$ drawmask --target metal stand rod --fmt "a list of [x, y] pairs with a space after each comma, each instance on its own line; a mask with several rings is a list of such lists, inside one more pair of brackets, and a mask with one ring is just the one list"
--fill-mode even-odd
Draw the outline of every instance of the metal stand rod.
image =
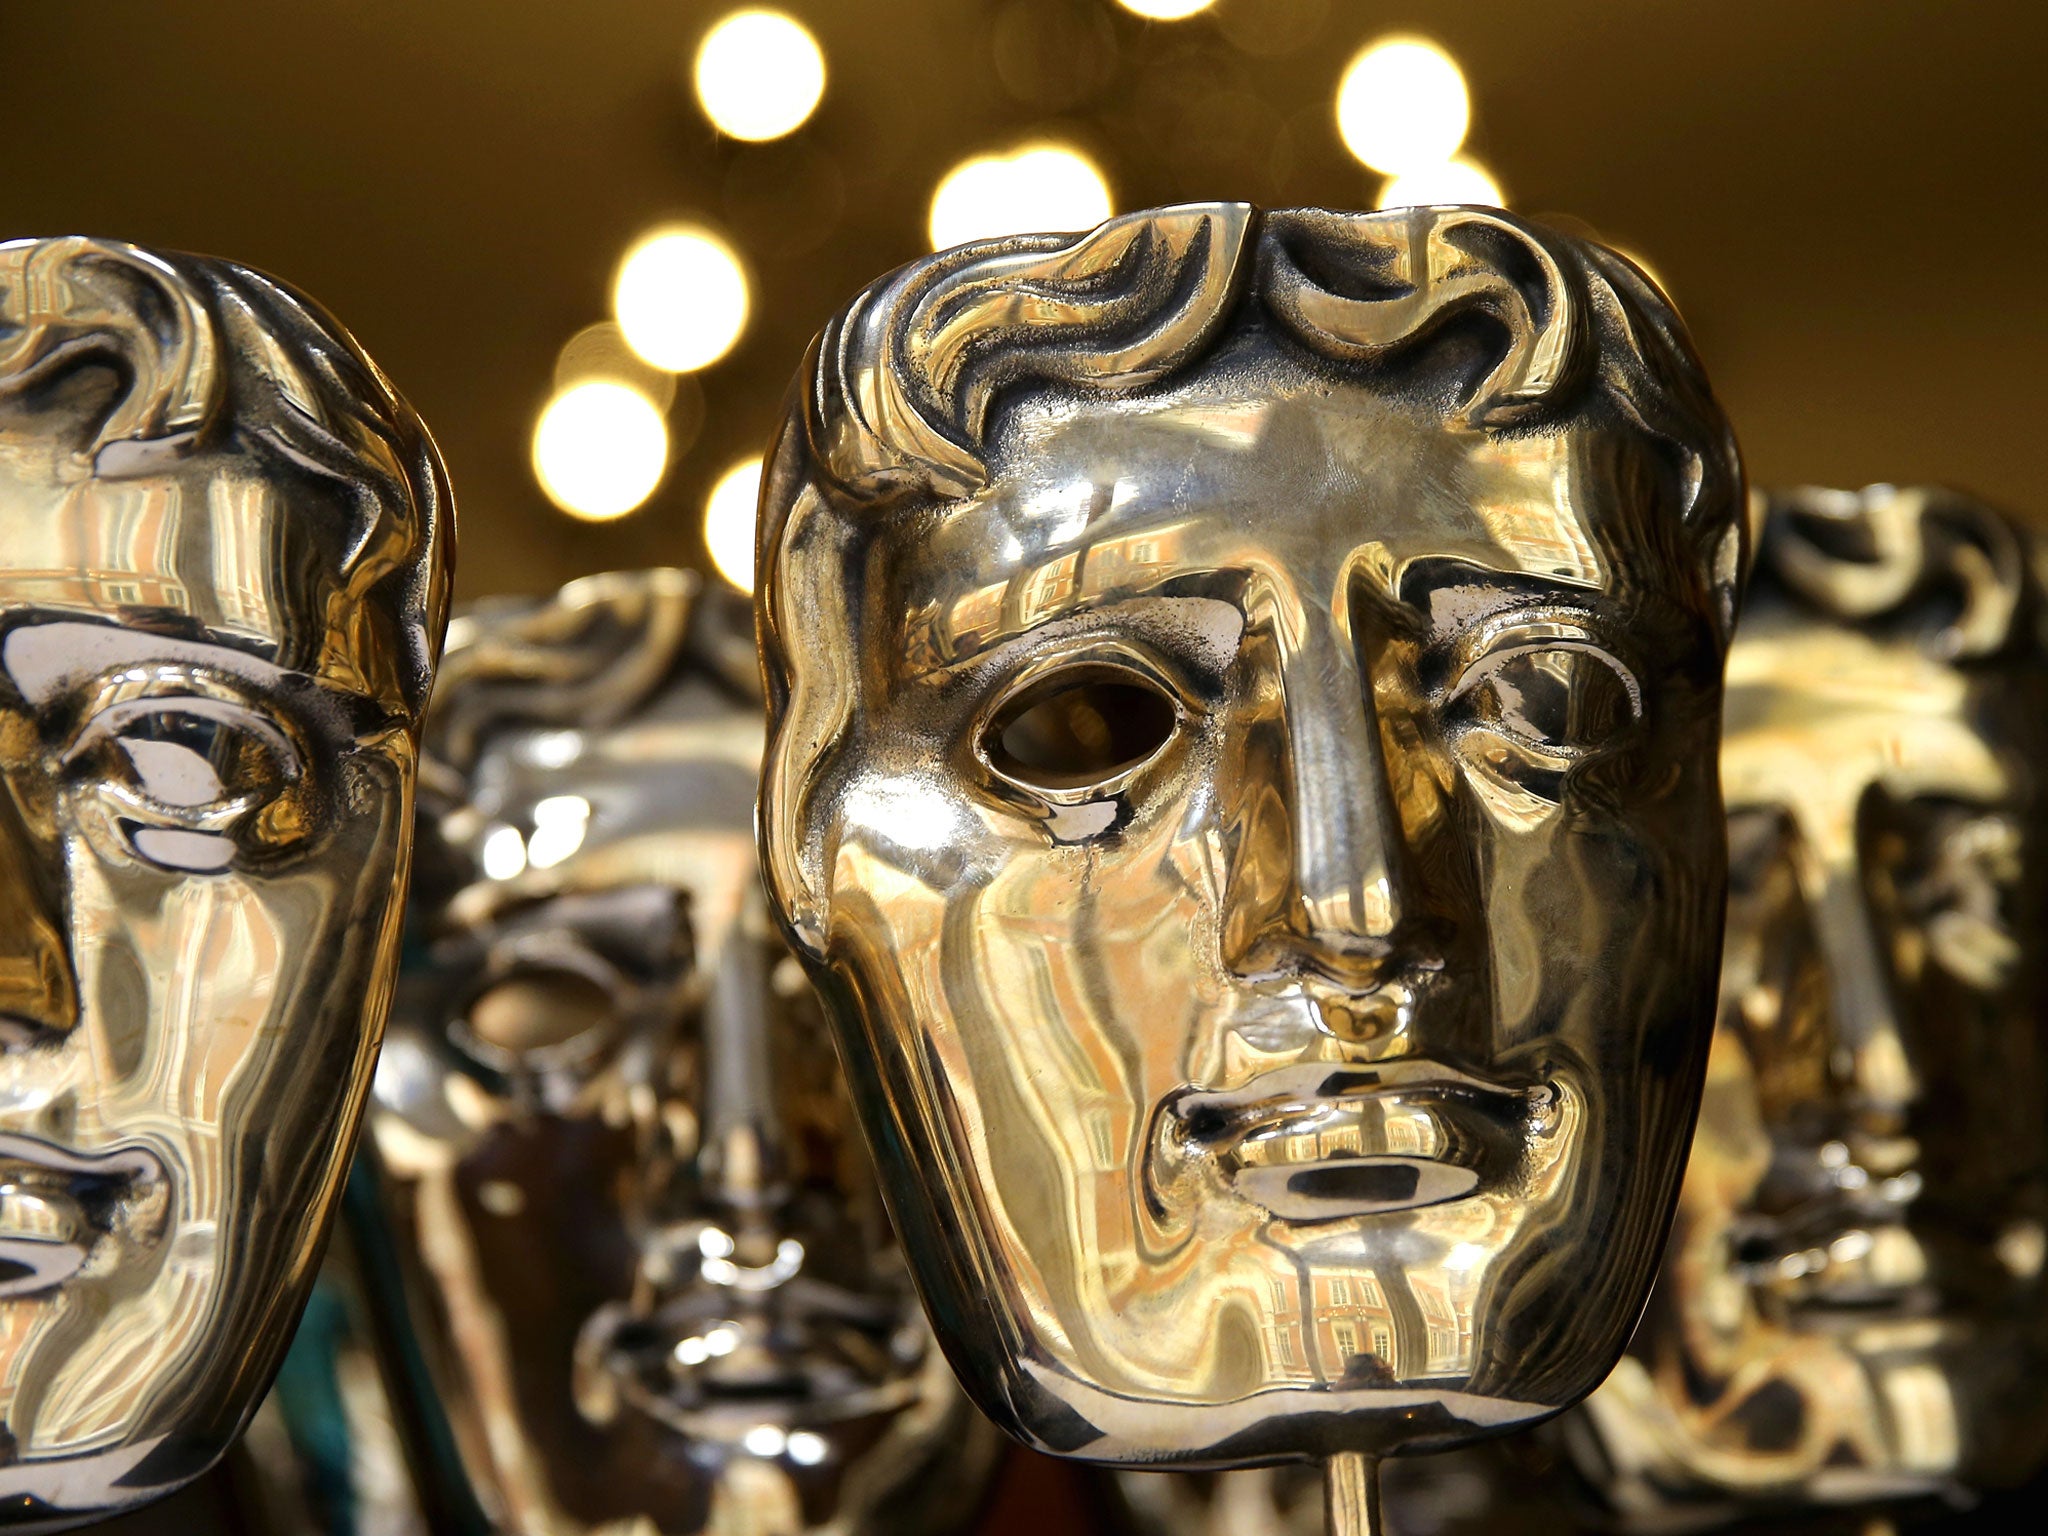
[[1382, 1536], [1377, 1459], [1362, 1453], [1342, 1453], [1331, 1458], [1325, 1465], [1326, 1521], [1327, 1536]]

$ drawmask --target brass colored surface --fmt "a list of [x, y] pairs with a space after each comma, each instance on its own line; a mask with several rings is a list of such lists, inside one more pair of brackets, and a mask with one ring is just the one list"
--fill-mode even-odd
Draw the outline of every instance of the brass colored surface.
[[[1519, 1437], [1509, 1441], [1493, 1441], [1433, 1456], [1391, 1459], [1381, 1464], [1379, 1499], [1384, 1528], [1393, 1536], [1570, 1536], [1584, 1528], [1563, 1493], [1565, 1484], [1547, 1450]], [[1316, 1468], [1302, 1463], [1210, 1473], [1116, 1470], [1105, 1506], [1110, 1530], [1126, 1536], [1325, 1536], [1327, 1489]]]
[[2039, 1467], [2048, 1442], [2048, 1283], [2042, 1274], [2048, 1203], [2048, 1090], [2042, 1064], [2044, 888], [2048, 888], [2048, 692], [2038, 543], [1992, 509], [1945, 492], [1877, 486], [1860, 493], [1802, 491], [1771, 502], [1756, 580], [1730, 660], [1723, 768], [1731, 831], [1731, 897], [1720, 1009], [1704, 1104], [1662, 1278], [1635, 1347], [1574, 1427], [1587, 1468], [1624, 1510], [1651, 1519], [1862, 1501], [2015, 1483]]
[[1725, 891], [1716, 762], [1723, 654], [1740, 564], [1741, 470], [1725, 423], [1665, 300], [1621, 258], [1492, 210], [1432, 208], [1369, 216], [1209, 204], [1122, 217], [1085, 236], [1024, 237], [946, 251], [877, 282], [832, 322], [810, 357], [764, 482], [760, 602], [771, 721], [761, 820], [771, 899], [822, 988], [921, 1288], [965, 1383], [988, 1414], [1038, 1448], [1105, 1462], [1207, 1464], [1435, 1449], [1547, 1416], [1592, 1390], [1622, 1349], [1660, 1254], [1705, 1060]]
[[433, 1363], [474, 1500], [517, 1536], [909, 1535], [963, 1524], [991, 1473], [997, 1437], [969, 1406], [931, 1338], [890, 1235], [810, 986], [765, 919], [752, 826], [763, 733], [756, 659], [744, 601], [674, 570], [589, 577], [540, 602], [503, 601], [458, 618], [429, 727], [416, 964], [409, 965], [377, 1083], [375, 1126], [394, 1237], [419, 1282], [408, 1327]]
[[55, 1530], [161, 1494], [205, 1470], [247, 1419], [292, 1334], [366, 1096], [396, 964], [409, 851], [417, 734], [444, 620], [451, 535], [445, 476], [418, 419], [330, 316], [270, 279], [226, 262], [68, 237], [0, 246], [0, 894], [0, 1526]]

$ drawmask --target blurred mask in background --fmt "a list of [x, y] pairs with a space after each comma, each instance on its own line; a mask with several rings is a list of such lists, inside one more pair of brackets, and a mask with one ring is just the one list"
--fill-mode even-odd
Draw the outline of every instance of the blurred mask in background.
[[0, 244], [0, 912], [0, 1525], [53, 1527], [98, 1517], [192, 1479], [221, 1453], [252, 1411], [292, 1333], [356, 1132], [398, 959], [418, 736], [445, 613], [451, 536], [445, 475], [420, 422], [344, 330], [316, 306], [269, 278], [226, 262], [79, 237]]
[[[1583, 1529], [1566, 1501], [1550, 1447], [1527, 1434], [1428, 1456], [1391, 1458], [1383, 1466], [1381, 1494], [1384, 1529], [1393, 1536], [1573, 1536]], [[1111, 1529], [1129, 1536], [1326, 1536], [1325, 1490], [1317, 1468], [1302, 1463], [1213, 1473], [1187, 1473], [1120, 1470], [1106, 1475], [1114, 1486], [1105, 1502]]]
[[1669, 306], [1621, 257], [1498, 212], [1440, 208], [1360, 215], [1215, 204], [1127, 215], [1088, 234], [975, 243], [906, 266], [854, 300], [811, 352], [763, 496], [762, 634], [772, 720], [761, 824], [773, 900], [821, 980], [906, 1244], [976, 1400], [1030, 1444], [1099, 1461], [1209, 1463], [1431, 1449], [1547, 1416], [1595, 1387], [1620, 1352], [1655, 1270], [1707, 1051], [1724, 891], [1716, 768], [1722, 663], [1740, 560], [1741, 471], [1726, 424]]
[[579, 580], [544, 601], [499, 603], [458, 618], [430, 726], [415, 947], [380, 1072], [374, 1121], [393, 1233], [416, 1282], [411, 1327], [436, 1367], [468, 1477], [492, 1518], [524, 1536], [645, 1533], [913, 1532], [950, 1529], [969, 1515], [991, 1465], [993, 1436], [967, 1405], [929, 1334], [894, 1249], [810, 987], [764, 919], [752, 825], [763, 729], [749, 614], [736, 594], [699, 595], [695, 577], [659, 569]]
[[1720, 1010], [1703, 1110], [1661, 1281], [1630, 1354], [1571, 1428], [1585, 1468], [1624, 1511], [1661, 1525], [1677, 1514], [1851, 1502], [2014, 1483], [2038, 1467], [2048, 1426], [2048, 1292], [2043, 1280], [2048, 1094], [2042, 1076], [2044, 881], [2048, 881], [2048, 669], [2044, 669], [2039, 549], [2025, 530], [1990, 509], [1942, 491], [1877, 486], [1862, 492], [1799, 491], [1769, 504], [1757, 575], [1730, 660], [1722, 776], [1730, 819], [1731, 896]]

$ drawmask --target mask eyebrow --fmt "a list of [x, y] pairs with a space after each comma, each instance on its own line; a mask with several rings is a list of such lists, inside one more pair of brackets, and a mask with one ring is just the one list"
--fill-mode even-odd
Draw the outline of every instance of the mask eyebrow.
[[0, 641], [0, 668], [26, 705], [43, 709], [80, 685], [123, 668], [148, 665], [207, 672], [233, 680], [231, 686], [246, 694], [252, 707], [281, 706], [336, 741], [362, 740], [381, 733], [400, 719], [368, 696], [336, 688], [329, 683], [277, 665], [221, 640], [181, 638], [133, 629], [118, 623], [60, 619], [15, 624]]
[[1397, 582], [1399, 604], [1421, 621], [1430, 642], [1444, 643], [1494, 615], [1517, 608], [1550, 607], [1576, 610], [1598, 619], [1613, 616], [1616, 604], [1609, 594], [1577, 583], [1493, 567], [1458, 558], [1432, 558], [1413, 561], [1402, 570]]
[[906, 649], [912, 680], [946, 676], [1020, 641], [1065, 639], [1123, 632], [1208, 670], [1221, 671], [1236, 653], [1246, 623], [1237, 595], [1243, 584], [1237, 573], [1218, 572], [1174, 578], [1170, 590], [1086, 597], [1054, 613], [1032, 619], [1012, 611], [990, 617], [984, 626], [947, 633], [937, 613], [912, 620]]

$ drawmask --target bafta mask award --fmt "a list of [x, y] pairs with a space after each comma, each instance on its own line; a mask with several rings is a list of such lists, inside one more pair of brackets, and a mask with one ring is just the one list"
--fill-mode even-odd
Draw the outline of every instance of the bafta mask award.
[[1492, 209], [1424, 208], [1367, 215], [1212, 204], [1132, 214], [1084, 236], [1022, 237], [946, 250], [877, 282], [831, 322], [809, 357], [763, 483], [759, 602], [771, 725], [760, 822], [772, 903], [823, 993], [919, 1284], [961, 1377], [989, 1416], [1039, 1449], [1113, 1464], [1211, 1466], [1323, 1460], [1335, 1529], [1368, 1528], [1376, 1458], [1446, 1447], [1549, 1417], [1593, 1389], [1620, 1354], [1654, 1273], [1690, 1135], [1709, 1038], [1726, 882], [1717, 758], [1722, 666], [1742, 560], [1742, 473], [1728, 428], [1668, 304], [1626, 260]]
[[2043, 1273], [2048, 1164], [2038, 939], [2048, 928], [2048, 812], [2043, 800], [2048, 724], [2040, 550], [2024, 529], [1990, 509], [1945, 491], [1875, 487], [1860, 493], [1803, 490], [1770, 504], [1753, 588], [1729, 665], [1722, 774], [1730, 819], [1731, 895], [1719, 1015], [1701, 1117], [1662, 1276], [1631, 1353], [1571, 1425], [1587, 1471], [1624, 1513], [1655, 1525], [2012, 1485], [2039, 1468], [2045, 1445], [2039, 1386], [2048, 1367], [2048, 1286]]
[[0, 1412], [0, 1527], [59, 1530], [163, 1493], [205, 1470], [251, 1414], [292, 1334], [354, 1139], [395, 974], [410, 845], [417, 731], [441, 638], [451, 545], [446, 477], [421, 423], [339, 324], [293, 290], [235, 264], [78, 237], [0, 244], [0, 889]]
[[996, 1445], [935, 1349], [885, 1221], [813, 992], [765, 917], [752, 823], [764, 731], [750, 613], [744, 599], [675, 570], [585, 578], [542, 601], [503, 601], [457, 617], [427, 733], [415, 942], [378, 1077], [373, 1119], [397, 1250], [417, 1278], [409, 1327], [436, 1371], [466, 1480], [496, 1528], [526, 1535], [935, 1536], [966, 1522], [987, 1482]]

